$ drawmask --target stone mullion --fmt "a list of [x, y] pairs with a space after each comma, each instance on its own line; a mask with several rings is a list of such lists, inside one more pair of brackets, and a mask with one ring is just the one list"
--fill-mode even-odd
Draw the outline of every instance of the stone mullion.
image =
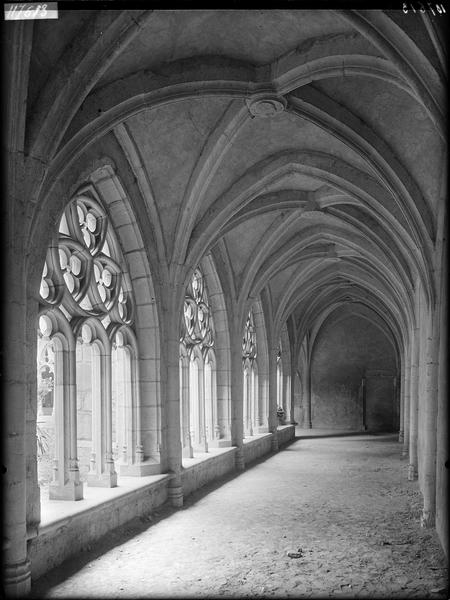
[[248, 410], [247, 414], [248, 420], [247, 418], [248, 424], [248, 430], [249, 436], [253, 436], [253, 401], [254, 397], [253, 378], [253, 373], [251, 365], [250, 366], [248, 376], [248, 392], [247, 396]]
[[133, 462], [140, 463], [144, 461], [144, 454], [142, 440], [142, 428], [141, 405], [141, 401], [139, 385], [139, 367], [136, 352], [130, 352], [131, 369], [132, 399], [131, 397], [133, 416], [133, 428], [134, 434], [133, 438], [134, 458]]
[[115, 471], [112, 449], [112, 383], [111, 360], [111, 352], [109, 348], [101, 354], [102, 380], [102, 399], [104, 419], [102, 419], [103, 430], [101, 435], [104, 439], [104, 453], [102, 457], [104, 461], [104, 465], [102, 465], [102, 479], [106, 479], [107, 484], [111, 487], [117, 486], [117, 475]]
[[75, 345], [68, 350], [67, 363], [68, 370], [67, 372], [66, 389], [68, 397], [69, 411], [68, 409], [69, 424], [67, 433], [69, 440], [69, 478], [70, 484], [75, 490], [76, 499], [82, 499], [83, 495], [83, 485], [80, 481], [80, 477], [78, 459], [77, 430], [77, 398], [76, 375], [76, 349]]
[[[130, 357], [127, 348], [123, 347], [117, 348], [119, 378], [118, 387], [121, 391], [116, 400], [116, 433], [119, 449], [119, 460], [126, 465], [130, 465], [133, 461], [133, 444], [132, 440], [133, 434], [133, 429], [132, 404], [130, 395], [131, 389]], [[111, 395], [111, 405], [112, 403], [112, 393]], [[111, 422], [111, 430], [113, 424]]]
[[257, 389], [256, 387], [257, 379], [255, 375], [255, 369], [254, 364], [252, 364], [250, 373], [251, 377], [251, 410], [250, 414], [251, 416], [250, 420], [251, 430], [251, 435], [253, 435], [255, 430], [257, 426], [256, 413], [257, 415]]
[[243, 368], [243, 382], [242, 397], [243, 429], [243, 438], [245, 438], [248, 433], [248, 369]]
[[193, 457], [193, 450], [191, 441], [190, 426], [190, 409], [189, 386], [189, 364], [184, 357], [181, 362], [181, 409], [182, 450], [184, 457], [191, 458]]
[[203, 360], [200, 368], [198, 370], [198, 391], [199, 413], [199, 440], [201, 448], [204, 452], [208, 452], [207, 433], [206, 428], [207, 424], [206, 417], [206, 409], [205, 386], [205, 366]]
[[264, 421], [265, 407], [264, 408], [265, 399], [263, 391], [263, 387], [261, 374], [258, 368], [257, 373], [257, 391], [256, 414], [256, 425], [259, 432], [264, 425]]
[[90, 470], [88, 476], [88, 485], [99, 485], [95, 482], [99, 479], [101, 472], [101, 461], [103, 445], [102, 442], [102, 426], [101, 428], [102, 412], [101, 383], [100, 361], [94, 346], [92, 349], [91, 375], [92, 389], [92, 399], [91, 403], [92, 411], [92, 450], [90, 466]]
[[307, 357], [306, 366], [304, 374], [304, 398], [303, 402], [304, 414], [304, 419], [303, 428], [308, 429], [312, 429], [311, 406], [311, 370], [310, 357]]
[[198, 439], [199, 435], [198, 426], [199, 417], [198, 414], [199, 410], [198, 395], [198, 366], [195, 361], [192, 353], [189, 360], [189, 387], [190, 409], [190, 421], [189, 425], [190, 429], [190, 434], [193, 447], [198, 447]]
[[296, 425], [295, 416], [295, 388], [296, 366], [296, 362], [295, 357], [293, 352], [291, 352], [290, 373], [291, 371], [290, 384], [290, 423]]
[[73, 390], [70, 385], [71, 361], [75, 361], [75, 352], [71, 349], [60, 349], [60, 340], [55, 340], [55, 362], [54, 403], [55, 427], [54, 435], [55, 439], [55, 455], [54, 478], [49, 487], [49, 498], [57, 500], [80, 500], [83, 495], [82, 485], [79, 480], [79, 473], [76, 458], [77, 454], [76, 445], [76, 414], [74, 425], [73, 416]]
[[88, 486], [114, 487], [118, 484], [112, 456], [112, 416], [111, 393], [111, 357], [110, 352], [101, 351], [96, 347], [92, 363], [92, 402], [93, 434], [93, 447], [95, 458], [95, 465], [88, 475]]
[[132, 464], [133, 462], [134, 449], [133, 440], [134, 434], [132, 390], [131, 363], [131, 356], [128, 348], [123, 348], [124, 360], [124, 373], [125, 377], [124, 398], [125, 399], [124, 408], [125, 442], [126, 450], [127, 464]]
[[212, 427], [211, 438], [216, 440], [220, 439], [220, 431], [218, 415], [217, 383], [216, 366], [215, 362], [211, 364], [211, 392], [212, 412], [211, 425]]
[[283, 407], [285, 414], [285, 422], [289, 422], [291, 417], [290, 410], [291, 405], [290, 384], [290, 379], [289, 372], [286, 367], [283, 371], [283, 377], [282, 381], [283, 389]]
[[272, 450], [274, 451], [278, 450], [277, 425], [278, 425], [277, 410], [277, 406], [278, 400], [277, 396], [278, 386], [278, 372], [277, 359], [278, 345], [274, 345], [269, 351], [269, 398], [268, 407], [269, 411], [268, 418], [268, 422], [269, 432], [272, 433]]
[[206, 356], [204, 360], [203, 378], [204, 394], [205, 433], [206, 444], [213, 439], [214, 435], [213, 418], [212, 395], [212, 372], [210, 363], [208, 361], [208, 356]]

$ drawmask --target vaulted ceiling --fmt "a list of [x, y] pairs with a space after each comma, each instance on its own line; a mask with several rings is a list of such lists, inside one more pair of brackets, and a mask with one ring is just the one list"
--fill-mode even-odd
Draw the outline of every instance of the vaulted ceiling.
[[147, 242], [155, 257], [155, 270], [163, 264], [174, 277], [182, 264], [194, 264], [210, 249], [228, 273], [229, 290], [244, 314], [254, 298], [263, 293], [271, 305], [277, 327], [290, 320], [299, 340], [336, 308], [351, 305], [384, 325], [399, 341], [413, 314], [413, 288], [418, 278], [431, 298], [434, 292], [433, 270], [434, 250], [445, 190], [445, 104], [444, 61], [439, 18], [396, 11], [239, 10], [61, 11], [59, 22], [39, 21], [34, 22], [25, 141], [26, 151], [49, 166], [38, 193], [44, 199], [58, 178], [71, 169], [107, 154], [136, 183], [149, 227]]

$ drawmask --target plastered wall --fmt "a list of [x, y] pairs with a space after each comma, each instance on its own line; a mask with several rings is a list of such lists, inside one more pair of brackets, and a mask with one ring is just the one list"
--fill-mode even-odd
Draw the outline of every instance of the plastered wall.
[[342, 314], [342, 318], [324, 325], [317, 338], [313, 349], [311, 367], [311, 406], [313, 427], [353, 430], [363, 430], [363, 408], [361, 382], [366, 377], [366, 409], [365, 422], [371, 430], [393, 430], [395, 421], [393, 377], [388, 374], [395, 374], [396, 369], [394, 348], [382, 330], [363, 317]]

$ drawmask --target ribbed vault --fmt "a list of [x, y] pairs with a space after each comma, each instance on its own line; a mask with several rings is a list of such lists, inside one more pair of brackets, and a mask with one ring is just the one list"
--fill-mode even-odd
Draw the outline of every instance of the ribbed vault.
[[[420, 281], [429, 304], [436, 298], [432, 264], [436, 232], [438, 173], [417, 163], [415, 151], [420, 146], [425, 165], [438, 164], [443, 152], [443, 84], [436, 55], [428, 55], [387, 15], [378, 11], [344, 12], [282, 11], [200, 11], [147, 11], [95, 13], [84, 31], [76, 30], [84, 44], [55, 49], [54, 61], [46, 59], [52, 79], [40, 92], [36, 81], [26, 144], [35, 156], [51, 156], [47, 176], [34, 194], [45, 203], [57, 193], [56, 181], [69, 169], [75, 173], [83, 155], [107, 144], [114, 161], [124, 160], [152, 223], [157, 261], [181, 294], [193, 265], [219, 244], [233, 286], [238, 320], [243, 321], [252, 302], [266, 290], [275, 308], [271, 317], [276, 338], [291, 316], [295, 324], [297, 353], [306, 332], [314, 329], [333, 307], [347, 303], [368, 308], [381, 319], [401, 348], [414, 317], [414, 287]], [[69, 85], [54, 66], [70, 60], [79, 75]], [[35, 56], [50, 51], [39, 33], [46, 25], [35, 23]], [[53, 110], [58, 112], [59, 128], [48, 130]], [[68, 16], [60, 25], [73, 35], [74, 25]], [[416, 124], [407, 131], [401, 125], [406, 118]], [[33, 231], [41, 232], [38, 214]], [[105, 61], [95, 58], [100, 48]]]

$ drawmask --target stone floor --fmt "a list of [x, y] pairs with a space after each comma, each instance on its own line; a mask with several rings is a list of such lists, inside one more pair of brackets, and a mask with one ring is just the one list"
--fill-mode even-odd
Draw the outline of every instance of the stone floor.
[[196, 597], [387, 598], [447, 598], [448, 582], [446, 564], [435, 531], [419, 528], [420, 496], [417, 483], [406, 480], [406, 463], [400, 459], [400, 446], [393, 435], [335, 435], [330, 432], [297, 430], [299, 437], [282, 451], [263, 460], [245, 472], [199, 491], [186, 500], [184, 508], [176, 511], [167, 507], [146, 518], [137, 519], [107, 536], [97, 545], [37, 581], [32, 590], [32, 598], [121, 598]]

